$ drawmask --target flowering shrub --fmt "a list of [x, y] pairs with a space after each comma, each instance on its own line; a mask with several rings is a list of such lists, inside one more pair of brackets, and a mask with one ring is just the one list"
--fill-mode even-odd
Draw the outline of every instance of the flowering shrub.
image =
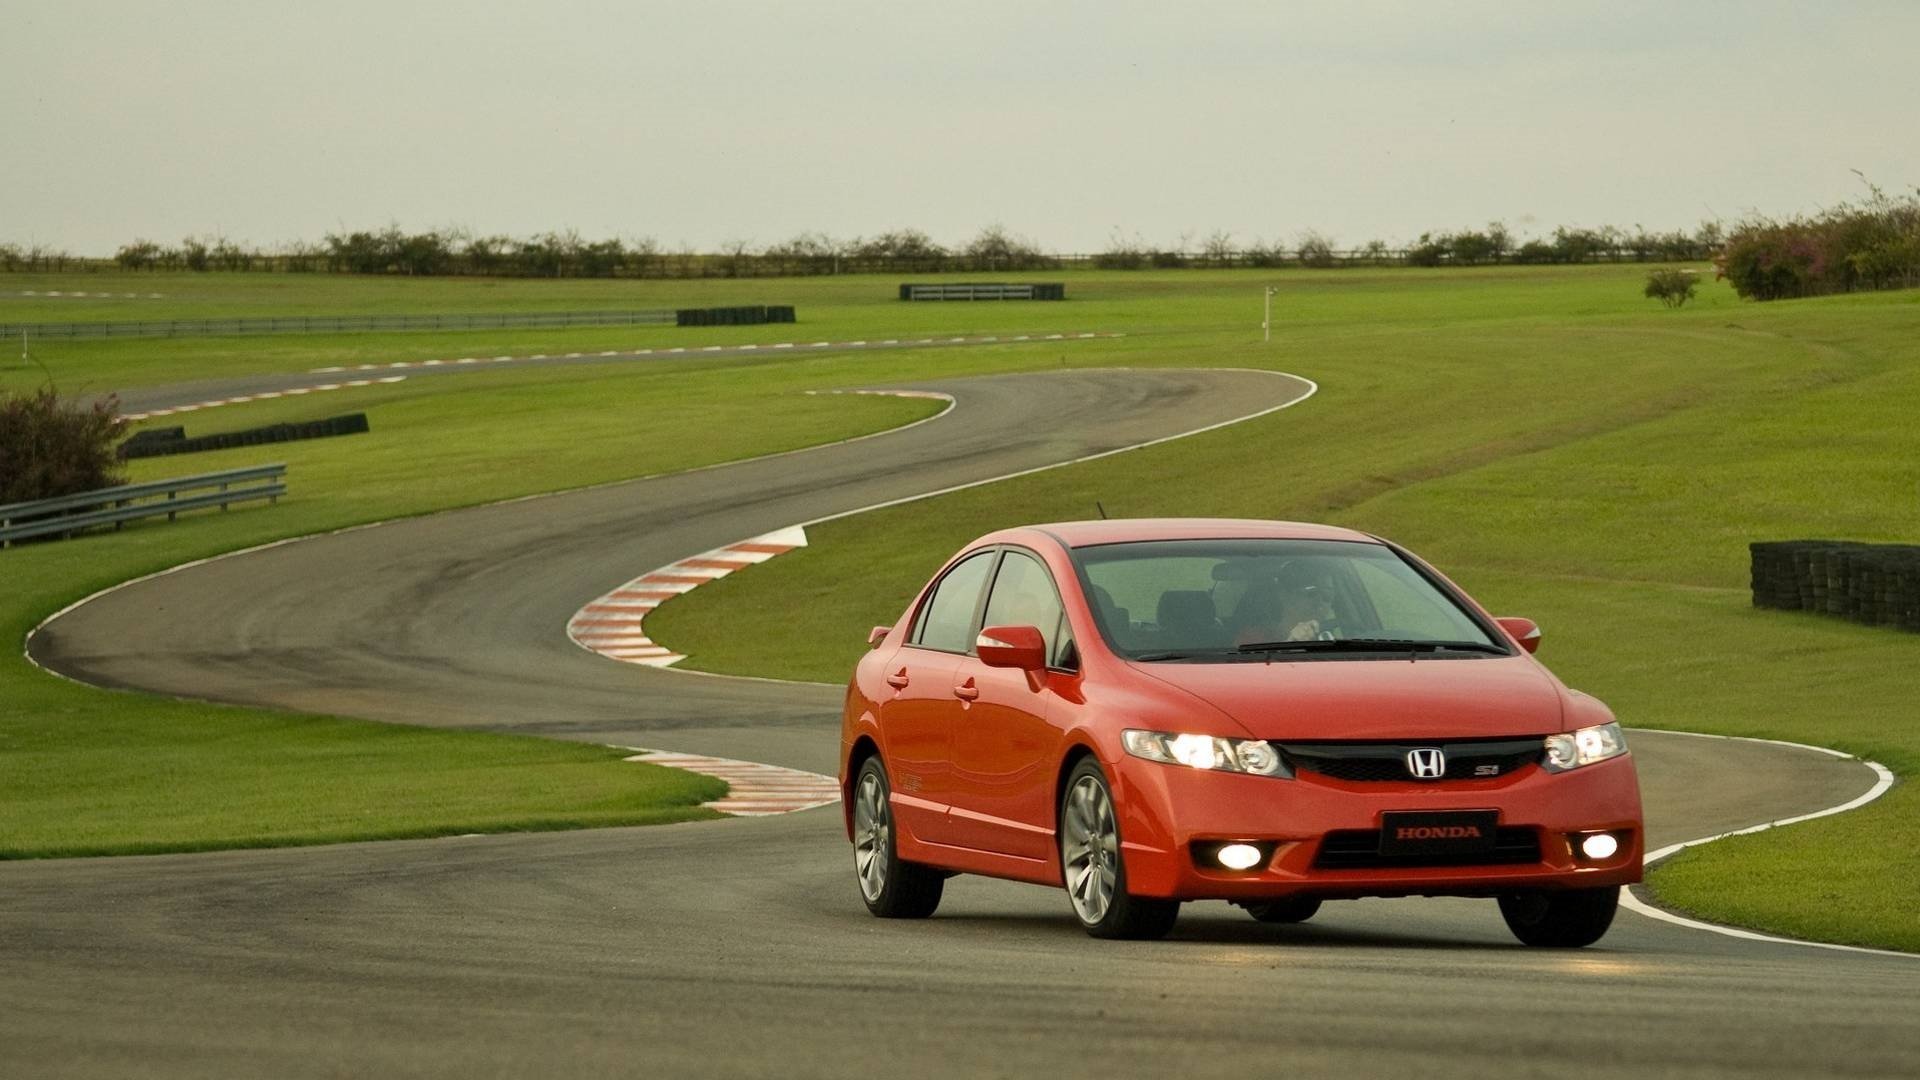
[[1862, 204], [1842, 204], [1813, 217], [1779, 221], [1755, 218], [1733, 228], [1716, 262], [1717, 275], [1730, 281], [1740, 296], [1763, 301], [1869, 289], [1904, 288], [1920, 285], [1920, 194], [1893, 197], [1873, 187], [1871, 198]]
[[31, 501], [123, 484], [115, 449], [123, 425], [117, 414], [117, 402], [111, 399], [84, 406], [62, 399], [49, 387], [30, 393], [0, 392], [0, 504]]

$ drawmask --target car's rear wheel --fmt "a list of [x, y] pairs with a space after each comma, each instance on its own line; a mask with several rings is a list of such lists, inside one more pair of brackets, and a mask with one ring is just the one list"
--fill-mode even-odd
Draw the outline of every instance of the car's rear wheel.
[[1317, 913], [1323, 902], [1317, 897], [1291, 897], [1284, 899], [1246, 904], [1242, 905], [1253, 918], [1264, 923], [1279, 924], [1304, 922]]
[[890, 786], [883, 763], [876, 755], [863, 762], [855, 781], [852, 818], [856, 873], [861, 895], [871, 913], [884, 918], [924, 918], [936, 911], [943, 893], [944, 875], [937, 870], [898, 858], [895, 831], [889, 796]]
[[1571, 948], [1583, 947], [1598, 941], [1608, 930], [1617, 909], [1619, 886], [1556, 891], [1540, 891], [1502, 895], [1498, 900], [1500, 911], [1512, 933], [1523, 943], [1532, 946]]
[[1087, 758], [1077, 764], [1068, 779], [1059, 814], [1059, 838], [1063, 879], [1074, 913], [1088, 933], [1099, 938], [1148, 939], [1163, 937], [1173, 926], [1179, 913], [1180, 901], [1135, 896], [1128, 893], [1116, 814], [1110, 788], [1095, 759]]

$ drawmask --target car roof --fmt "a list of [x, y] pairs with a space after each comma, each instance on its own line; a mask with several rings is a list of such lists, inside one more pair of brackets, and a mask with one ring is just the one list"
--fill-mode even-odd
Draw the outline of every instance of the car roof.
[[1136, 518], [1046, 523], [1001, 530], [981, 538], [977, 543], [1019, 540], [1025, 534], [1041, 533], [1071, 548], [1120, 543], [1192, 539], [1269, 539], [1330, 540], [1379, 544], [1378, 538], [1354, 530], [1322, 524], [1246, 519], [1200, 518]]

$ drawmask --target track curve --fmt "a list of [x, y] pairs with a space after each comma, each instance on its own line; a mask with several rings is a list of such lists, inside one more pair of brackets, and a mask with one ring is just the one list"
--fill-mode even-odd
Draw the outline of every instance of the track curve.
[[[44, 667], [83, 682], [180, 696], [412, 723], [485, 728], [710, 753], [832, 772], [832, 749], [811, 730], [838, 707], [839, 689], [638, 671], [577, 650], [564, 631], [577, 607], [646, 569], [799, 521], [1135, 446], [1283, 407], [1312, 393], [1309, 381], [1268, 372], [1171, 369], [1099, 369], [951, 379], [894, 387], [950, 394], [956, 407], [935, 421], [860, 440], [709, 469], [458, 511], [322, 536], [192, 566], [110, 591], [51, 620], [29, 638], [28, 655]], [[740, 728], [753, 737], [753, 754], [733, 745], [683, 746], [653, 733], [691, 728]], [[774, 729], [798, 724], [811, 729], [789, 746]]]
[[[1266, 928], [1221, 905], [1192, 905], [1168, 945], [1089, 943], [1052, 890], [960, 877], [932, 923], [878, 923], [859, 907], [836, 813], [816, 810], [776, 819], [540, 835], [0, 866], [0, 1044], [39, 1073], [596, 1073], [833, 1075], [886, 1068], [927, 1074], [1389, 1072], [1474, 1076], [1505, 1070], [1645, 1076], [1920, 1072], [1920, 967], [1906, 960], [1726, 939], [1624, 916], [1601, 946], [1574, 955], [1516, 948], [1489, 903], [1457, 900], [1339, 902], [1304, 927]], [[1307, 384], [1262, 372], [1067, 371], [916, 384], [955, 395], [959, 407], [942, 420], [855, 444], [334, 534], [196, 566], [114, 590], [51, 621], [29, 643], [36, 661], [83, 681], [235, 702], [652, 746], [832, 771], [838, 688], [690, 676], [613, 663], [573, 647], [564, 627], [575, 606], [648, 567], [791, 522], [1151, 440], [1298, 399]], [[1868, 786], [1856, 763], [1798, 758], [1779, 748], [1637, 733], [1653, 843], [1670, 843], [1825, 806]]]

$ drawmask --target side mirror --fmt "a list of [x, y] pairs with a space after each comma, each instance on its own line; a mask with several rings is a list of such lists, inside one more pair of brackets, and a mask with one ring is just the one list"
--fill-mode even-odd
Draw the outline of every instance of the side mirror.
[[870, 649], [876, 648], [890, 633], [892, 628], [888, 626], [876, 626], [871, 629], [867, 639], [867, 643]]
[[1530, 654], [1537, 652], [1541, 636], [1541, 629], [1533, 620], [1519, 617], [1500, 617], [1495, 620], [1503, 629], [1519, 643], [1524, 650]]
[[1045, 671], [1046, 663], [1046, 646], [1042, 633], [1033, 626], [1020, 625], [1016, 626], [995, 626], [983, 628], [976, 641], [976, 649], [981, 662], [992, 667], [1010, 668], [1031, 672]]

